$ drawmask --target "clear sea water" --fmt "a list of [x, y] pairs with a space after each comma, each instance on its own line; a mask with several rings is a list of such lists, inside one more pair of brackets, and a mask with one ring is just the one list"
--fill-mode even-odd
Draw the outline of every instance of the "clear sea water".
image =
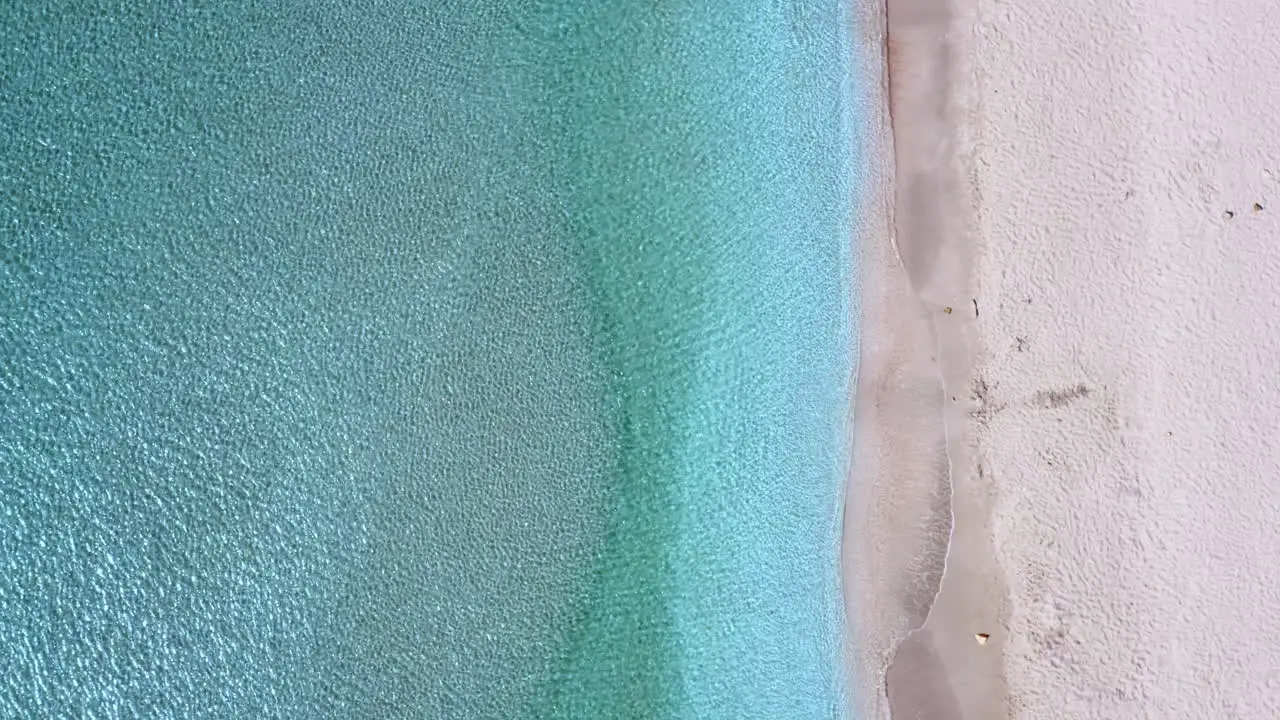
[[852, 218], [857, 182], [857, 109], [852, 103], [850, 11], [843, 0], [214, 1], [30, 0], [0, 4], [0, 717], [430, 718], [845, 718], [838, 546], [854, 341]]

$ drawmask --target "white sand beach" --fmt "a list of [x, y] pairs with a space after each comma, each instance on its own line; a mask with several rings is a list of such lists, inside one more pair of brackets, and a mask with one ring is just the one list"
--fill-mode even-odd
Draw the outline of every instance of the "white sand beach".
[[845, 569], [855, 687], [864, 718], [1280, 718], [1280, 552], [1280, 135], [1280, 2], [1149, 0], [1109, 3], [1098, 0], [890, 0], [857, 4], [862, 48], [886, 47], [886, 58], [860, 58], [863, 88], [883, 113], [861, 237], [863, 344], [856, 410], [855, 462], [846, 517]]

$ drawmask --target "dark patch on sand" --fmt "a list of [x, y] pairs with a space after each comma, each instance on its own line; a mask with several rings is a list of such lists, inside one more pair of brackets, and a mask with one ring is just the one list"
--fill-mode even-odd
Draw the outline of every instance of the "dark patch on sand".
[[1036, 404], [1045, 409], [1058, 409], [1066, 406], [1076, 401], [1090, 396], [1093, 390], [1081, 382], [1073, 387], [1062, 389], [1047, 389], [1036, 393], [1033, 400]]
[[971, 398], [977, 406], [970, 412], [970, 416], [983, 425], [987, 425], [996, 414], [1005, 409], [1006, 404], [995, 402], [994, 397], [995, 386], [984, 379], [979, 377], [973, 380], [971, 391]]

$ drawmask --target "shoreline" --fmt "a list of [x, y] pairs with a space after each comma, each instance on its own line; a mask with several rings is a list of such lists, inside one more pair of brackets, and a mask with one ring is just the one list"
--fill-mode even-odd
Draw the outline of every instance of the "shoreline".
[[854, 412], [854, 461], [847, 493], [843, 556], [850, 655], [859, 714], [868, 720], [1078, 717], [1280, 718], [1280, 564], [1265, 560], [1267, 549], [1280, 545], [1280, 441], [1280, 379], [1274, 372], [1280, 329], [1280, 137], [1269, 131], [1280, 108], [1280, 90], [1267, 79], [1280, 75], [1280, 17], [1237, 0], [1212, 8], [1187, 0], [1139, 0], [1119, 8], [1094, 0], [1035, 0], [1016, 7], [990, 0], [886, 0], [878, 11], [871, 0], [858, 6], [864, 47], [887, 49], [878, 69], [862, 67], [865, 94], [880, 112], [870, 160], [877, 181], [862, 209], [862, 345]]
[[852, 662], [862, 718], [1004, 717], [1003, 650], [1004, 579], [995, 563], [985, 474], [973, 450], [974, 424], [984, 418], [984, 392], [974, 380], [974, 361], [979, 354], [975, 324], [982, 308], [973, 272], [976, 212], [971, 192], [970, 157], [964, 153], [972, 100], [966, 69], [971, 12], [957, 0], [942, 5], [924, 0], [893, 0], [861, 9], [866, 47], [884, 47], [874, 101], [879, 109], [880, 131], [871, 149], [876, 177], [887, 180], [868, 201], [861, 241], [863, 257], [862, 348], [855, 402], [854, 457], [845, 532], [846, 609], [857, 629]]

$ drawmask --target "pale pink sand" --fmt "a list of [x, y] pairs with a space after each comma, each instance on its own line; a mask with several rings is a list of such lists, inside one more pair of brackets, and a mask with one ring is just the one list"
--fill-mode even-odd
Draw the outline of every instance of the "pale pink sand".
[[[1280, 2], [1237, 0], [888, 0], [893, 142], [880, 147], [883, 173], [895, 182], [892, 197], [871, 203], [864, 235], [864, 342], [845, 553], [855, 672], [865, 717], [924, 718], [1280, 718], [1280, 134]], [[874, 46], [877, 12], [870, 0], [860, 10]]]

